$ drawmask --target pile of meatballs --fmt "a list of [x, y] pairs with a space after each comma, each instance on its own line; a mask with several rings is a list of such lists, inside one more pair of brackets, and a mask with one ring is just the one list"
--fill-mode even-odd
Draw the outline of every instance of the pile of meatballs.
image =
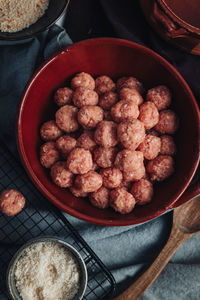
[[40, 161], [43, 167], [50, 169], [52, 181], [61, 188], [69, 188], [72, 194], [78, 197], [88, 197], [90, 202], [95, 206], [103, 209], [109, 207], [122, 214], [130, 213], [136, 205], [143, 205], [151, 201], [153, 194], [153, 182], [162, 181], [169, 177], [174, 171], [174, 161], [173, 156], [176, 152], [176, 147], [172, 136], [178, 129], [178, 118], [174, 111], [168, 109], [171, 103], [171, 94], [168, 88], [162, 85], [151, 88], [145, 93], [142, 83], [133, 77], [122, 77], [115, 82], [109, 77], [105, 75], [99, 76], [95, 79], [89, 73], [81, 72], [72, 78], [70, 86], [59, 88], [54, 95], [54, 100], [59, 107], [55, 114], [55, 120], [46, 121], [40, 128], [40, 136], [44, 142], [40, 149]]

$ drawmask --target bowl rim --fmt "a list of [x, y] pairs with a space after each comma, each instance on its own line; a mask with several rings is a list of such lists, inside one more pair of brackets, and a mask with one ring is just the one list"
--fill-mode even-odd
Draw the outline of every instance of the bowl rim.
[[39, 243], [44, 242], [54, 242], [54, 243], [62, 245], [72, 253], [77, 261], [80, 267], [80, 273], [82, 277], [82, 279], [83, 285], [81, 290], [80, 291], [80, 295], [78, 300], [82, 299], [85, 293], [87, 287], [88, 279], [88, 275], [87, 268], [85, 262], [83, 258], [76, 248], [69, 243], [64, 240], [64, 239], [52, 236], [45, 236], [43, 237], [38, 237], [30, 239], [30, 240], [22, 245], [16, 252], [12, 258], [8, 266], [6, 276], [7, 289], [10, 295], [14, 300], [18, 300], [22, 298], [18, 295], [20, 294], [16, 295], [13, 289], [11, 281], [14, 274], [14, 271], [16, 264], [23, 253], [24, 251], [33, 245]]
[[189, 31], [198, 35], [200, 34], [200, 28], [195, 26], [194, 26], [183, 19], [177, 15], [165, 0], [157, 0], [159, 4], [168, 16], [178, 24], [182, 27], [188, 31]]
[[[30, 79], [27, 83], [21, 98], [21, 102], [19, 104], [19, 108], [17, 118], [16, 134], [17, 136], [17, 144], [18, 150], [22, 163], [30, 178], [39, 190], [56, 206], [60, 209], [77, 218], [93, 224], [107, 226], [126, 226], [140, 224], [151, 220], [159, 216], [168, 210], [171, 209], [176, 202], [184, 192], [190, 183], [197, 169], [200, 159], [200, 114], [198, 105], [194, 96], [190, 88], [184, 79], [178, 71], [164, 58], [152, 50], [142, 45], [128, 40], [116, 38], [102, 37], [104, 38], [96, 38], [84, 40], [73, 44], [68, 46], [61, 50], [57, 52], [41, 65], [34, 73]], [[47, 188], [43, 185], [35, 174], [30, 164], [28, 159], [24, 148], [23, 141], [21, 126], [21, 120], [23, 112], [24, 105], [26, 101], [26, 97], [34, 82], [43, 70], [48, 67], [48, 65], [61, 55], [74, 49], [77, 47], [86, 45], [88, 46], [96, 44], [103, 44], [101, 43], [112, 44], [116, 44], [133, 48], [137, 48], [153, 56], [158, 59], [161, 64], [165, 66], [168, 70], [173, 72], [174, 76], [176, 76], [183, 84], [192, 101], [193, 105], [195, 109], [197, 119], [199, 120], [198, 133], [198, 146], [197, 144], [198, 151], [195, 152], [196, 157], [193, 165], [189, 174], [187, 174], [188, 179], [185, 185], [180, 187], [175, 197], [169, 202], [167, 206], [160, 209], [155, 212], [147, 217], [140, 218], [140, 220], [120, 220], [98, 219], [80, 212], [66, 205], [60, 201], [53, 195], [49, 192]]]
[[[4, 33], [6, 34], [10, 33], [9, 34], [8, 36], [3, 36], [4, 32], [1, 32], [0, 39], [0, 40], [5, 41], [16, 41], [25, 40], [33, 37], [38, 35], [40, 33], [45, 31], [55, 24], [63, 15], [66, 11], [71, 0], [67, 0], [66, 4], [65, 4], [64, 8], [59, 15], [55, 17], [51, 20], [47, 26], [43, 26], [35, 31], [26, 35], [27, 36], [15, 37], [12, 35], [15, 34], [18, 32], [22, 32], [23, 30], [23, 29], [19, 31], [11, 33], [7, 32]], [[28, 28], [33, 24], [37, 23], [38, 19], [35, 23], [31, 24]], [[27, 28], [24, 28], [24, 30], [27, 29]], [[44, 15], [46, 13], [45, 11]]]

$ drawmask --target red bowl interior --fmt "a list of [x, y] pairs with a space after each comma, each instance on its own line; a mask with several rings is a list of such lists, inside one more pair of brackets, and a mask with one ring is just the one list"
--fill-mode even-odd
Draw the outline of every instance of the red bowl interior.
[[[86, 221], [102, 225], [109, 225], [118, 226], [136, 224], [149, 220], [159, 215], [171, 207], [184, 191], [190, 182], [194, 174], [198, 164], [199, 156], [199, 138], [200, 134], [199, 123], [199, 113], [197, 104], [191, 91], [185, 81], [175, 69], [164, 59], [152, 51], [140, 45], [124, 40], [108, 38], [101, 38], [88, 40], [74, 44], [52, 58], [43, 65], [36, 73], [29, 82], [23, 96], [19, 112], [17, 132], [19, 151], [23, 162], [29, 175], [38, 188], [42, 191], [44, 195], [58, 207], [68, 213], [76, 217]], [[57, 88], [66, 84], [74, 74], [82, 71], [87, 72], [95, 76], [101, 74], [105, 74], [115, 79], [121, 76], [133, 75], [143, 82], [146, 88], [161, 84], [167, 85], [171, 90], [173, 94], [173, 108], [180, 117], [180, 128], [176, 136], [176, 140], [178, 151], [176, 158], [176, 170], [173, 176], [164, 182], [155, 185], [155, 192], [152, 202], [144, 206], [136, 207], [129, 215], [121, 215], [110, 209], [101, 210], [91, 205], [87, 199], [77, 198], [67, 191], [59, 188], [52, 183], [48, 171], [41, 166], [39, 160], [39, 150], [41, 143], [39, 132], [39, 128], [43, 122], [53, 118], [56, 107], [53, 102], [53, 94]]]

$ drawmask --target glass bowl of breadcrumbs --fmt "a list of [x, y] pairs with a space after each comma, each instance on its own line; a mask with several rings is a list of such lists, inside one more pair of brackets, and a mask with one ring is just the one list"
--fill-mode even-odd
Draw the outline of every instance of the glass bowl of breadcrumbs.
[[61, 300], [81, 300], [85, 293], [88, 278], [86, 265], [82, 257], [79, 253], [73, 246], [62, 239], [54, 237], [45, 237], [41, 238], [36, 238], [31, 240], [22, 246], [13, 257], [8, 267], [7, 274], [7, 283], [9, 294], [13, 300]]

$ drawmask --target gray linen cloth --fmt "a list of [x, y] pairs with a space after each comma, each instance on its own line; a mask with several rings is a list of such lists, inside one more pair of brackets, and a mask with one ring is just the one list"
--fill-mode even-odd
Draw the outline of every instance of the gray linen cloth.
[[[66, 214], [68, 218], [77, 229], [81, 235], [111, 271], [116, 280], [118, 293], [127, 287], [136, 277], [141, 272], [151, 263], [165, 243], [170, 231], [172, 217], [172, 213], [170, 212], [147, 223], [136, 226], [118, 227], [108, 227], [93, 225], [77, 219]], [[56, 25], [39, 36], [18, 42], [0, 42], [0, 138], [5, 141], [12, 152], [16, 155], [15, 126], [17, 107], [24, 87], [36, 68], [46, 59], [56, 51], [72, 42], [65, 31]], [[200, 300], [200, 240], [198, 234], [184, 243], [172, 258], [170, 262], [158, 278], [140, 299], [145, 300]]]

